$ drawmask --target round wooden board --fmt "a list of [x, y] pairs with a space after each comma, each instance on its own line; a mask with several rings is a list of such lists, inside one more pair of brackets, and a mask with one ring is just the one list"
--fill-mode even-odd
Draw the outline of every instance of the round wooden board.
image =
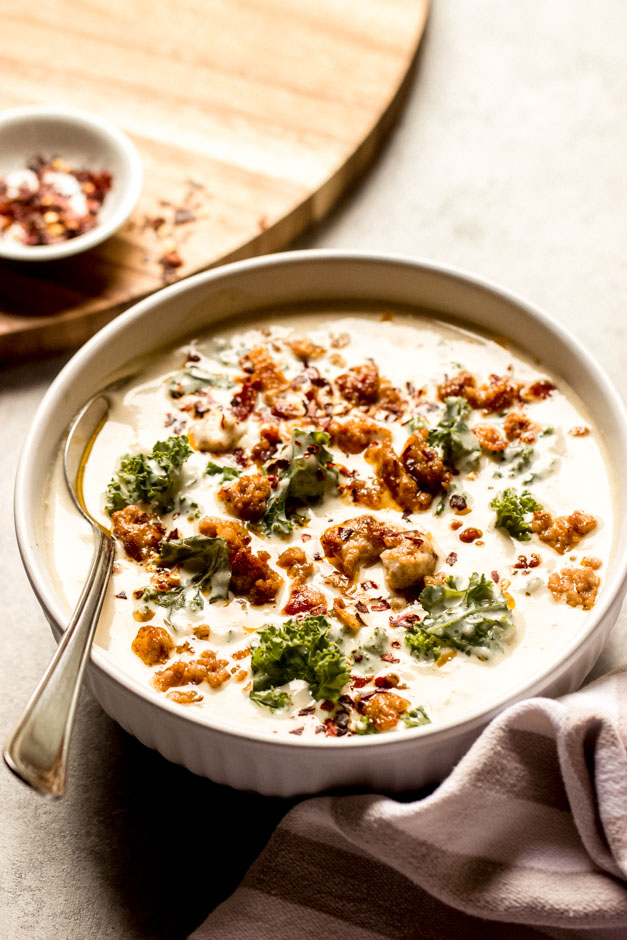
[[[0, 261], [0, 360], [77, 346], [128, 305], [171, 281], [220, 263], [280, 249], [327, 210], [376, 153], [399, 112], [426, 21], [429, 0], [123, 0], [39, 0], [35, 5], [0, 0], [2, 35], [0, 66], [3, 105], [60, 104], [86, 108], [113, 121], [127, 132], [138, 146], [145, 168], [144, 193], [130, 221], [113, 238], [84, 255], [44, 264]], [[175, 248], [183, 265], [169, 273], [160, 260]]]

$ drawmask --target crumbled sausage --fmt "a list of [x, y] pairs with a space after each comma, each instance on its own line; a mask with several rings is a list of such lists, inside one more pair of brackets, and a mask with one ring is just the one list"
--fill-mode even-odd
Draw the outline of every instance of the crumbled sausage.
[[428, 428], [420, 428], [410, 436], [401, 454], [401, 460], [405, 468], [418, 485], [421, 491], [433, 494], [448, 487], [452, 477], [450, 472], [445, 466], [437, 451], [427, 445]]
[[501, 411], [510, 407], [518, 398], [520, 385], [507, 377], [491, 374], [487, 382], [478, 387], [466, 389], [465, 395], [472, 407], [484, 409], [493, 412]]
[[548, 587], [555, 600], [561, 600], [573, 607], [581, 607], [586, 610], [594, 606], [600, 582], [599, 576], [589, 567], [575, 568], [566, 568], [558, 572], [553, 572], [548, 579]]
[[531, 530], [538, 535], [540, 540], [548, 544], [560, 554], [569, 551], [580, 542], [582, 538], [596, 527], [597, 523], [595, 517], [582, 511], [576, 510], [568, 516], [553, 518], [549, 511], [539, 510], [534, 513], [531, 523]]
[[507, 445], [507, 440], [502, 436], [500, 432], [495, 426], [487, 425], [479, 425], [472, 428], [472, 432], [475, 436], [481, 446], [486, 450], [493, 452], [503, 451]]
[[379, 423], [364, 415], [357, 415], [343, 420], [333, 419], [327, 429], [333, 443], [340, 447], [343, 452], [354, 455], [360, 453], [376, 440], [391, 440], [391, 432]]
[[378, 731], [386, 731], [394, 727], [402, 716], [407, 712], [410, 702], [390, 691], [379, 692], [365, 700], [358, 700], [357, 705], [359, 711], [374, 724]]
[[224, 538], [227, 543], [231, 573], [230, 589], [237, 595], [246, 597], [252, 604], [256, 605], [273, 602], [284, 580], [268, 565], [269, 553], [262, 551], [255, 555], [249, 547], [251, 538], [246, 529], [238, 521], [209, 517], [205, 517], [199, 521], [199, 532], [205, 536]]
[[445, 379], [437, 388], [438, 397], [442, 402], [448, 397], [465, 397], [467, 390], [475, 388], [476, 384], [474, 377], [468, 372], [464, 370], [459, 372], [457, 375], [449, 379]]
[[417, 531], [410, 531], [399, 534], [397, 543], [383, 552], [380, 557], [383, 565], [387, 584], [393, 590], [404, 590], [420, 583], [426, 575], [431, 575], [435, 569], [437, 557], [430, 540]]
[[298, 546], [291, 546], [281, 553], [277, 560], [278, 566], [286, 570], [290, 578], [303, 580], [313, 575], [314, 569], [313, 563], [308, 558], [304, 550]]
[[379, 395], [380, 379], [377, 367], [371, 359], [359, 366], [353, 367], [336, 378], [336, 383], [341, 395], [348, 401], [357, 405], [368, 405], [376, 402]]
[[501, 411], [511, 406], [518, 398], [520, 385], [506, 376], [490, 375], [487, 382], [478, 387], [474, 377], [468, 371], [462, 371], [455, 376], [446, 380], [438, 386], [438, 396], [442, 401], [448, 396], [465, 397], [473, 408], [482, 408], [488, 411]]
[[236, 393], [231, 401], [231, 409], [234, 416], [237, 420], [243, 421], [249, 417], [254, 410], [256, 403], [257, 395], [260, 388], [260, 384], [258, 380], [252, 376], [245, 376], [241, 389]]
[[367, 450], [365, 456], [367, 460], [373, 464], [378, 478], [387, 486], [398, 505], [403, 509], [411, 512], [425, 510], [429, 508], [433, 500], [433, 494], [420, 488], [413, 476], [409, 474], [388, 441], [373, 443]]
[[155, 687], [160, 691], [165, 691], [173, 687], [189, 685], [197, 685], [206, 680], [212, 688], [217, 688], [229, 679], [230, 675], [227, 669], [228, 661], [217, 658], [215, 651], [205, 650], [198, 659], [189, 661], [177, 660], [163, 670], [157, 672], [154, 678]]
[[333, 612], [338, 619], [346, 626], [356, 633], [365, 623], [358, 613], [354, 610], [349, 609], [343, 599], [339, 597], [335, 597], [333, 603]]
[[267, 505], [267, 501], [271, 493], [271, 485], [268, 477], [259, 473], [253, 473], [244, 475], [231, 484], [221, 488], [218, 493], [218, 497], [233, 514], [246, 521], [257, 521], [264, 515]]
[[520, 398], [524, 401], [529, 403], [548, 398], [552, 393], [556, 387], [549, 379], [541, 379], [520, 388]]
[[363, 505], [376, 510], [382, 506], [384, 491], [379, 479], [372, 477], [365, 480], [355, 477], [348, 482], [340, 484], [339, 490], [341, 494], [349, 494], [354, 503]]
[[306, 337], [295, 336], [285, 341], [287, 345], [295, 356], [303, 362], [307, 362], [312, 359], [317, 359], [323, 356], [326, 352], [325, 348], [314, 343], [310, 338]]
[[590, 435], [590, 428], [586, 426], [575, 426], [570, 428], [568, 432], [570, 436], [577, 437], [584, 437]]
[[334, 560], [341, 573], [352, 580], [358, 572], [361, 566], [373, 564], [379, 558], [381, 553], [386, 547], [383, 537], [386, 531], [394, 532], [395, 530], [369, 515], [364, 515], [327, 529], [321, 537], [322, 548], [326, 556]]
[[193, 633], [196, 638], [203, 640], [208, 640], [210, 637], [210, 627], [206, 624], [201, 624], [193, 628]]
[[286, 388], [288, 383], [283, 373], [266, 349], [262, 346], [257, 346], [248, 353], [247, 357], [253, 368], [253, 374], [260, 384], [266, 402], [272, 406], [279, 392]]
[[168, 631], [161, 627], [153, 626], [141, 626], [132, 644], [132, 650], [146, 665], [151, 666], [165, 663], [170, 656], [174, 647], [174, 643]]
[[390, 383], [387, 379], [383, 378], [379, 384], [378, 407], [394, 414], [402, 414], [406, 405], [399, 390]]
[[232, 412], [224, 411], [220, 406], [213, 406], [206, 412], [202, 418], [194, 423], [190, 431], [190, 441], [195, 448], [203, 452], [220, 453], [225, 453], [233, 449], [243, 434], [245, 429], [243, 425]]
[[148, 514], [136, 505], [128, 505], [122, 509], [112, 513], [112, 530], [114, 537], [120, 540], [128, 556], [137, 561], [142, 561], [150, 554], [157, 551], [165, 534], [165, 530], [156, 516]]
[[172, 689], [166, 693], [167, 697], [176, 703], [185, 705], [199, 702], [203, 700], [203, 696], [196, 690], [182, 690]]
[[602, 565], [602, 561], [598, 557], [592, 556], [584, 556], [581, 560], [581, 566], [591, 568], [594, 570], [598, 570]]
[[361, 566], [372, 564], [380, 558], [384, 568], [387, 583], [393, 590], [401, 590], [418, 583], [427, 575], [434, 571], [437, 558], [431, 542], [426, 536], [416, 530], [405, 530], [387, 525], [368, 514], [327, 529], [320, 540], [326, 556], [334, 561], [340, 572], [351, 580], [355, 578]]
[[327, 614], [327, 609], [326, 598], [321, 591], [299, 580], [293, 582], [288, 600], [283, 610], [284, 614], [291, 615], [306, 613], [313, 616]]
[[262, 463], [269, 459], [275, 454], [278, 447], [281, 442], [281, 437], [278, 425], [269, 425], [260, 428], [260, 440], [251, 448], [251, 456], [254, 461], [258, 463]]
[[504, 431], [508, 441], [519, 440], [529, 444], [534, 443], [538, 429], [538, 425], [522, 412], [510, 412], [506, 417], [504, 423]]

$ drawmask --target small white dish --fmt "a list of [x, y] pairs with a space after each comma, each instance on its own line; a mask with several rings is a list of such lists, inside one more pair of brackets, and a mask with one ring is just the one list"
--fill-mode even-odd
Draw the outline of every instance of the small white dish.
[[24, 168], [29, 160], [40, 155], [46, 158], [59, 156], [74, 168], [111, 172], [112, 184], [99, 212], [97, 226], [75, 237], [49, 245], [28, 245], [0, 236], [0, 258], [29, 261], [46, 261], [69, 256], [90, 249], [114, 234], [129, 217], [140, 195], [143, 177], [141, 159], [135, 146], [125, 134], [107, 120], [84, 111], [63, 107], [27, 106], [0, 112], [0, 177]]

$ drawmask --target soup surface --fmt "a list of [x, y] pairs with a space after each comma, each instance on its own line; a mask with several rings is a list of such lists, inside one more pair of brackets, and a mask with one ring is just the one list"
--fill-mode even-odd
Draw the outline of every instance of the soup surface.
[[[590, 619], [609, 558], [611, 542], [611, 490], [600, 440], [583, 407], [561, 380], [506, 346], [442, 322], [400, 313], [313, 313], [279, 316], [271, 325], [226, 327], [154, 358], [111, 397], [110, 416], [96, 438], [85, 469], [85, 498], [92, 512], [118, 536], [117, 559], [96, 642], [121, 669], [150, 691], [227, 726], [301, 736], [349, 737], [366, 734], [396, 734], [456, 720], [499, 699], [543, 669]], [[70, 605], [78, 596], [90, 558], [90, 533], [70, 505], [57, 466], [50, 487], [47, 532], [52, 561]]]

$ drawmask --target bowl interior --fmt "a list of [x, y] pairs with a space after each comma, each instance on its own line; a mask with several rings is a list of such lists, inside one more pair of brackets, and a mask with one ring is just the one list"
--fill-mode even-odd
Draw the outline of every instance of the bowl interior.
[[[66, 606], [59, 594], [41, 536], [44, 507], [41, 495], [67, 425], [82, 404], [115, 378], [133, 372], [138, 358], [180, 341], [190, 334], [209, 329], [211, 325], [258, 309], [269, 319], [277, 308], [305, 302], [396, 304], [454, 319], [460, 324], [506, 338], [562, 376], [587, 405], [604, 437], [610, 459], [615, 469], [627, 461], [627, 423], [623, 406], [611, 383], [579, 343], [548, 317], [503, 291], [453, 271], [405, 260], [327, 252], [295, 252], [233, 264], [176, 284], [145, 300], [106, 327], [74, 356], [53, 384], [38, 411], [24, 447], [16, 485], [16, 524], [19, 545], [29, 578], [50, 621], [59, 631], [67, 618]], [[616, 529], [613, 570], [607, 572], [605, 589], [584, 632], [590, 632], [616, 603], [625, 585], [627, 562], [627, 526], [625, 522], [625, 495], [616, 487]], [[558, 662], [544, 663], [533, 681], [526, 680], [495, 703], [492, 715], [510, 701], [540, 690], [555, 667], [575, 654], [583, 636], [571, 636]], [[96, 647], [92, 659], [116, 680], [132, 685]], [[479, 713], [470, 715], [468, 721], [479, 719]], [[143, 698], [150, 695], [135, 689]]]
[[32, 108], [15, 110], [0, 117], [0, 176], [24, 168], [29, 159], [40, 155], [46, 158], [61, 156], [73, 169], [108, 170], [112, 175], [112, 186], [105, 198], [94, 229], [73, 239], [53, 245], [27, 246], [0, 240], [0, 256], [29, 260], [59, 257], [85, 250], [113, 233], [126, 219], [136, 203], [141, 187], [142, 172], [139, 156], [133, 144], [121, 131], [99, 118], [77, 111]]

